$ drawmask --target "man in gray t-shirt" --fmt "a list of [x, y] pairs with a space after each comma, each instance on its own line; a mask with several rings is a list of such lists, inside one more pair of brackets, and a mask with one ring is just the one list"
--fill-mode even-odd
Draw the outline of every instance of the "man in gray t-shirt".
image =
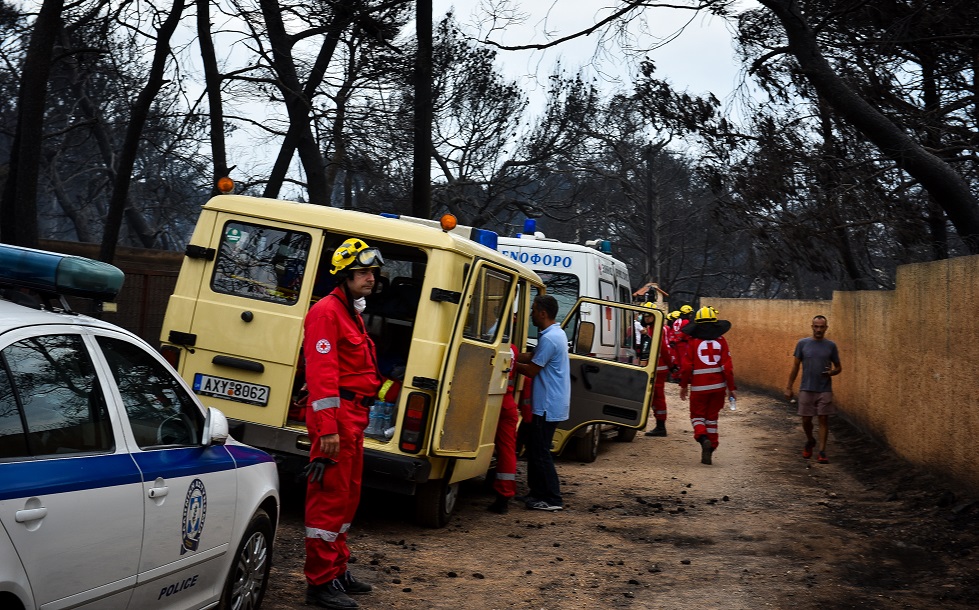
[[786, 398], [791, 399], [793, 395], [793, 387], [801, 364], [802, 376], [798, 400], [798, 413], [802, 418], [802, 424], [807, 440], [802, 453], [804, 458], [810, 458], [817, 443], [813, 435], [813, 416], [818, 417], [820, 433], [817, 461], [821, 463], [829, 463], [825, 453], [828, 436], [828, 416], [836, 412], [832, 400], [832, 376], [838, 375], [842, 370], [836, 344], [832, 341], [824, 338], [828, 325], [825, 316], [817, 315], [812, 320], [812, 336], [799, 340], [794, 351], [794, 362], [785, 392]]

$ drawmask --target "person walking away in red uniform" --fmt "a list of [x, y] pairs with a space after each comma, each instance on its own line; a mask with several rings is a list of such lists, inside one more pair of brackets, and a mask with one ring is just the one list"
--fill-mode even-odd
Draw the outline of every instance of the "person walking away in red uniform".
[[495, 474], [493, 485], [497, 497], [487, 509], [498, 514], [504, 514], [508, 512], [509, 500], [516, 495], [517, 447], [517, 430], [519, 419], [519, 409], [514, 397], [516, 362], [518, 352], [515, 345], [510, 344], [511, 354], [513, 358], [508, 380], [508, 386], [503, 398], [495, 438], [496, 459]]
[[[667, 342], [665, 331], [661, 332], [659, 353], [654, 381], [654, 391], [652, 405], [656, 424], [654, 429], [645, 433], [646, 436], [667, 437], [666, 422], [668, 412], [665, 393], [665, 386], [672, 364], [672, 352]], [[651, 313], [642, 315], [642, 322], [644, 329], [641, 347], [640, 366], [646, 366], [650, 355], [655, 318]], [[642, 306], [652, 309], [658, 309], [654, 303], [648, 302]]]
[[306, 421], [311, 444], [309, 464], [306, 469], [307, 487], [305, 512], [306, 548], [305, 574], [307, 582], [306, 603], [328, 608], [345, 610], [359, 607], [349, 594], [362, 594], [372, 591], [371, 585], [355, 579], [346, 566], [351, 555], [347, 545], [347, 533], [359, 504], [362, 478], [364, 431], [369, 422], [369, 409], [381, 384], [375, 348], [360, 313], [375, 284], [375, 271], [383, 265], [381, 253], [356, 237], [345, 241], [333, 254], [331, 273], [337, 277], [338, 287], [311, 307], [305, 319], [303, 347], [309, 396]]
[[674, 346], [674, 352], [680, 362], [678, 364], [682, 365], [682, 361], [686, 356], [688, 347], [689, 337], [686, 333], [682, 332], [683, 328], [690, 324], [694, 316], [692, 307], [685, 303], [680, 309], [672, 325]]
[[797, 343], [794, 354], [794, 362], [789, 377], [785, 395], [788, 400], [793, 397], [793, 386], [801, 365], [802, 377], [798, 399], [798, 413], [802, 418], [802, 424], [807, 440], [802, 452], [803, 458], [810, 458], [817, 443], [813, 435], [813, 416], [819, 417], [819, 437], [817, 463], [829, 463], [826, 453], [829, 425], [829, 416], [836, 412], [832, 399], [832, 377], [842, 372], [838, 349], [835, 343], [824, 336], [828, 326], [826, 316], [818, 315], [811, 320], [812, 337], [800, 339]]
[[680, 400], [687, 400], [689, 394], [691, 423], [693, 427], [694, 440], [702, 446], [701, 462], [708, 465], [712, 464], [712, 454], [719, 445], [718, 418], [724, 405], [725, 395], [736, 398], [736, 388], [734, 379], [733, 366], [727, 341], [723, 336], [732, 326], [728, 320], [718, 320], [712, 308], [704, 307], [697, 311], [694, 322], [683, 327], [682, 332], [688, 335], [686, 355], [682, 358], [680, 378]]

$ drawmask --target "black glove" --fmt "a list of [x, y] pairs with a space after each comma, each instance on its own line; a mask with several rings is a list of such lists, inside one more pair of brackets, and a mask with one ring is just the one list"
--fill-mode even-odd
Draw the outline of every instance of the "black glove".
[[306, 466], [303, 471], [303, 474], [307, 479], [309, 483], [322, 483], [323, 476], [325, 471], [328, 466], [334, 465], [338, 462], [332, 459], [323, 457], [319, 457], [311, 460]]

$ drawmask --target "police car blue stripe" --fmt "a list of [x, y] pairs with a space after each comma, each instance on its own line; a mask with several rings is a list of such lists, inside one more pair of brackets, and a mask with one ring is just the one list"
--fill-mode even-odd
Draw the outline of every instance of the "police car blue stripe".
[[249, 446], [233, 445], [227, 445], [227, 449], [239, 467], [245, 467], [268, 462], [274, 462], [274, 458], [267, 453]]
[[129, 453], [116, 455], [94, 455], [0, 463], [0, 500], [70, 492], [87, 489], [97, 489], [123, 485], [140, 483], [142, 479], [139, 471]]
[[151, 481], [158, 477], [168, 478], [185, 477], [234, 469], [235, 463], [224, 446], [216, 446], [165, 449], [134, 453], [132, 457], [136, 462], [146, 481]]

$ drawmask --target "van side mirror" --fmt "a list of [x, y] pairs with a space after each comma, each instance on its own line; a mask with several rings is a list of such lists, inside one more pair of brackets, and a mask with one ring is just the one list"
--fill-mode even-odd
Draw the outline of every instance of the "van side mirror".
[[592, 352], [595, 330], [595, 324], [592, 322], [582, 321], [578, 326], [577, 334], [573, 350], [576, 355], [586, 355]]
[[204, 446], [219, 445], [224, 445], [229, 435], [229, 426], [226, 416], [219, 410], [212, 407], [208, 407], [205, 423], [204, 437], [202, 440]]

